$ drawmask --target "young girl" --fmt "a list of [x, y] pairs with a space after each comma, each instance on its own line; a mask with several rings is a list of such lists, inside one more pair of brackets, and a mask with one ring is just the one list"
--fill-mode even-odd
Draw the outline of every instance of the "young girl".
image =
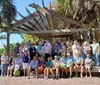
[[89, 72], [90, 77], [92, 77], [91, 73], [92, 63], [92, 59], [90, 55], [91, 54], [87, 54], [87, 58], [85, 59], [85, 63], [86, 75], [87, 78], [87, 72]]
[[52, 64], [51, 57], [48, 57], [47, 60], [46, 64], [46, 68], [44, 70], [44, 78], [48, 79], [50, 71], [50, 68], [52, 68]]
[[[28, 65], [30, 61], [30, 56], [29, 58], [28, 51], [26, 49], [24, 52], [23, 59], [23, 63], [24, 75], [25, 77], [28, 73], [28, 70], [29, 66]], [[27, 73], [27, 74], [26, 75], [26, 73]]]
[[8, 65], [8, 57], [5, 51], [4, 51], [2, 56], [1, 57], [1, 76], [6, 76]]

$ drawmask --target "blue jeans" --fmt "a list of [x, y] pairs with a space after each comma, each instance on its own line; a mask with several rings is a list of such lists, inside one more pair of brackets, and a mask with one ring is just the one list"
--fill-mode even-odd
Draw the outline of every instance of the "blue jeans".
[[8, 64], [1, 64], [1, 76], [5, 76], [7, 73]]
[[97, 66], [100, 66], [100, 55], [97, 55], [96, 59], [97, 57]]
[[93, 54], [94, 62], [94, 64], [98, 66], [100, 62], [99, 55], [97, 54]]

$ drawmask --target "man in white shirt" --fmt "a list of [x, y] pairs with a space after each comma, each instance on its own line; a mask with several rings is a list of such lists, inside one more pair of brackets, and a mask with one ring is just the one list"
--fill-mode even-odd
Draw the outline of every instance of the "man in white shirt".
[[91, 43], [93, 54], [95, 65], [98, 65], [98, 60], [97, 56], [99, 47], [99, 43], [96, 42], [96, 38], [95, 40], [94, 38], [93, 43], [92, 45]]
[[1, 57], [1, 76], [6, 76], [8, 65], [8, 57], [5, 51], [4, 51], [2, 56]]

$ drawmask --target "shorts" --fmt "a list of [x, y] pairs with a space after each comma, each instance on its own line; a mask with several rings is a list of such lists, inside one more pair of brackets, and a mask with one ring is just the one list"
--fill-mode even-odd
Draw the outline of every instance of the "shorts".
[[10, 69], [14, 70], [15, 66], [16, 65], [10, 65], [9, 64], [8, 69]]
[[29, 67], [28, 63], [23, 63], [23, 69], [28, 69]]

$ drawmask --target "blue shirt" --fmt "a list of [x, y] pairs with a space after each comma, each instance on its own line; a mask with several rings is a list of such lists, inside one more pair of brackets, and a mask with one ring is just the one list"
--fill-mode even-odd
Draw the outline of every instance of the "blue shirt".
[[23, 56], [23, 61], [24, 63], [28, 63], [29, 61], [29, 59], [28, 54]]
[[66, 64], [66, 58], [61, 57], [60, 59], [60, 63], [61, 62], [65, 64]]
[[38, 67], [38, 60], [33, 60], [31, 61], [29, 66], [33, 69]]
[[82, 57], [75, 56], [74, 59], [77, 64], [82, 64], [80, 63], [84, 60], [83, 59]]
[[66, 60], [66, 64], [68, 68], [74, 61], [74, 58], [70, 56], [70, 58], [69, 56]]

